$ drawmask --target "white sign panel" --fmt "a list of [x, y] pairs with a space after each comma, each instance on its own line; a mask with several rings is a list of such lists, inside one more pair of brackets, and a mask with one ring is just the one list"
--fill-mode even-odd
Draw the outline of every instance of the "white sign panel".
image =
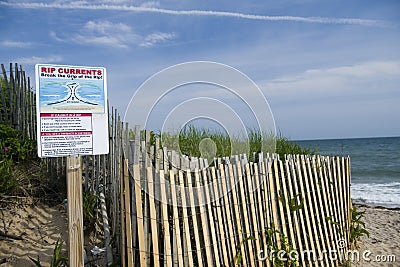
[[109, 152], [108, 137], [108, 122], [106, 69], [101, 67], [91, 67], [38, 64], [36, 66], [36, 92], [37, 114], [38, 148], [38, 153], [39, 157], [55, 157], [73, 155], [91, 155], [106, 154]]

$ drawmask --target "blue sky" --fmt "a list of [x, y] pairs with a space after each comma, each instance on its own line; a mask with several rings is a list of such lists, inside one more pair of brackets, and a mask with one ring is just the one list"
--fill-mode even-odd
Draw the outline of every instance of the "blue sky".
[[[294, 139], [303, 139], [384, 136], [400, 136], [400, 2], [395, 0], [325, 1], [304, 0], [294, 1], [243, 1], [239, 3], [228, 1], [140, 1], [118, 0], [68, 1], [10, 1], [0, 1], [0, 63], [16, 62], [22, 64], [29, 75], [34, 78], [34, 64], [41, 63], [94, 66], [105, 66], [108, 72], [108, 92], [110, 104], [116, 107], [123, 114], [135, 90], [147, 79], [155, 73], [174, 64], [199, 60], [218, 62], [232, 66], [249, 76], [259, 87], [268, 101], [274, 116], [277, 129], [284, 135]], [[186, 90], [181, 98], [192, 98], [193, 90]]]

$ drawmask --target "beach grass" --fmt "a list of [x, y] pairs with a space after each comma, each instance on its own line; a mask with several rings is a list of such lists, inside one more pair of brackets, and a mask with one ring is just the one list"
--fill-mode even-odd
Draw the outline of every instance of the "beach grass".
[[244, 154], [248, 155], [249, 160], [254, 160], [253, 153], [276, 153], [282, 158], [287, 154], [315, 154], [315, 151], [307, 148], [303, 148], [297, 143], [281, 135], [276, 135], [258, 130], [254, 129], [248, 129], [246, 133], [240, 132], [230, 136], [225, 132], [208, 128], [204, 128], [196, 127], [192, 125], [188, 125], [179, 131], [159, 133], [152, 133], [152, 139], [154, 143], [154, 138], [159, 137], [161, 141], [161, 145], [168, 148], [168, 150], [174, 150], [191, 157], [216, 158], [228, 157], [232, 155], [237, 155]]

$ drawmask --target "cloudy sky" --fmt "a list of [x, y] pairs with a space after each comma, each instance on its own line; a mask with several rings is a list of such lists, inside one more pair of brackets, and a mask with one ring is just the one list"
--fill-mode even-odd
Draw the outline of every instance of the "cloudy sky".
[[[18, 62], [33, 77], [35, 64], [42, 63], [107, 67], [108, 74], [108, 92], [110, 104], [116, 107], [123, 115], [133, 94], [146, 79], [163, 69], [179, 63], [191, 61], [213, 61], [229, 65], [244, 73], [257, 84], [268, 101], [274, 117], [277, 129], [284, 135], [294, 139], [310, 139], [381, 136], [400, 136], [400, 2], [396, 0], [369, 0], [339, 1], [315, 0], [243, 1], [239, 3], [230, 1], [181, 1], [174, 0], [158, 1], [106, 0], [80, 1], [25, 1], [0, 1], [0, 63]], [[189, 90], [183, 91], [180, 98], [189, 100], [203, 89], [197, 85]], [[204, 88], [204, 92], [209, 92], [211, 88]], [[235, 106], [234, 101], [226, 104]]]

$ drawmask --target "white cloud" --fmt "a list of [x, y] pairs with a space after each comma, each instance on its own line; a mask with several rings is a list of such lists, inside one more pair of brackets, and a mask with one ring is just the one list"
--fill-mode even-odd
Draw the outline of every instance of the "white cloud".
[[289, 133], [297, 138], [321, 138], [369, 136], [374, 136], [398, 134], [399, 129], [388, 122], [388, 118], [395, 120], [399, 113], [400, 87], [400, 61], [369, 61], [351, 65], [306, 70], [300, 74], [276, 78], [262, 84], [263, 91], [270, 104], [279, 128], [285, 133]]
[[371, 83], [379, 81], [383, 87], [379, 90], [391, 89], [389, 87], [385, 87], [384, 85], [400, 79], [400, 61], [372, 61], [370, 62], [365, 62], [349, 66], [342, 66], [324, 69], [313, 69], [307, 70], [300, 74], [296, 75], [280, 77], [269, 81], [264, 84], [263, 88], [267, 89], [268, 92], [280, 94], [298, 92], [324, 92], [350, 90], [363, 90], [364, 92], [376, 87], [371, 87]]
[[165, 42], [171, 40], [175, 38], [175, 34], [173, 33], [154, 33], [145, 37], [143, 41], [140, 45], [145, 47], [149, 47], [155, 45], [155, 44]]
[[57, 36], [57, 35], [54, 31], [50, 31], [50, 37], [51, 37], [55, 40], [60, 42], [64, 42], [65, 40]]
[[141, 4], [140, 3], [140, 7], [147, 8], [155, 8], [160, 6], [160, 2], [156, 1], [149, 1], [145, 2]]
[[80, 32], [69, 39], [79, 44], [88, 44], [103, 45], [120, 48], [125, 48], [129, 47], [129, 44], [134, 42], [140, 37], [133, 33], [131, 29], [128, 25], [121, 23], [114, 23], [107, 21], [88, 21]]
[[30, 42], [15, 41], [11, 40], [5, 40], [0, 42], [0, 46], [7, 47], [20, 48], [24, 48], [32, 46], [32, 43]]
[[58, 63], [62, 61], [64, 59], [60, 56], [54, 55], [53, 56], [43, 57], [34, 56], [30, 57], [22, 57], [14, 60], [12, 61], [17, 62], [22, 65], [34, 65], [40, 63], [44, 63], [42, 64], [49, 63]]
[[16, 8], [41, 9], [72, 9], [95, 10], [102, 10], [125, 11], [145, 13], [153, 13], [174, 15], [195, 16], [227, 17], [251, 20], [272, 21], [286, 21], [311, 23], [328, 24], [343, 24], [369, 26], [387, 26], [388, 24], [382, 21], [369, 19], [347, 18], [315, 17], [285, 16], [279, 16], [257, 15], [234, 12], [215, 11], [205, 10], [175, 10], [144, 6], [121, 5], [109, 4], [88, 4], [84, 1], [78, 1], [80, 2], [60, 3], [55, 2], [51, 3], [25, 2], [20, 3], [0, 2], [0, 5], [13, 7]]
[[382, 75], [400, 75], [400, 61], [375, 61], [373, 62], [367, 62], [355, 65], [349, 66], [342, 66], [328, 69], [324, 70], [310, 70], [305, 72], [305, 74], [312, 75], [330, 75], [348, 77], [370, 78], [371, 76]]
[[115, 23], [105, 20], [99, 20], [97, 21], [88, 21], [78, 33], [68, 36], [61, 37], [54, 32], [50, 32], [50, 36], [57, 41], [67, 41], [79, 44], [93, 45], [108, 46], [116, 48], [121, 48], [125, 49], [130, 47], [132, 45], [137, 45], [145, 47], [150, 47], [156, 44], [168, 41], [174, 38], [176, 34], [170, 33], [153, 33], [144, 37], [135, 33], [129, 25], [122, 23]]

